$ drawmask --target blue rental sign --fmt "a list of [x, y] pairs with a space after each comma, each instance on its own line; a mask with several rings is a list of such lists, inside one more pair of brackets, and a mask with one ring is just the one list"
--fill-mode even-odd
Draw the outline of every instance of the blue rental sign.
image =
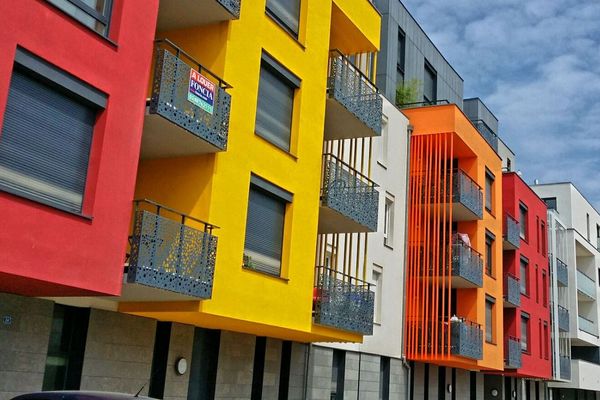
[[191, 68], [189, 82], [188, 101], [199, 107], [208, 113], [213, 114], [215, 93], [215, 84], [197, 71]]

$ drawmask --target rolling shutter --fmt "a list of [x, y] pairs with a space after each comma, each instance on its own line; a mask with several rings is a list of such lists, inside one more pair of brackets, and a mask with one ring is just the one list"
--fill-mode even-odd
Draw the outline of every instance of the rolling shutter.
[[39, 80], [15, 67], [12, 78], [0, 138], [0, 189], [71, 212], [80, 213], [82, 208], [96, 109]]

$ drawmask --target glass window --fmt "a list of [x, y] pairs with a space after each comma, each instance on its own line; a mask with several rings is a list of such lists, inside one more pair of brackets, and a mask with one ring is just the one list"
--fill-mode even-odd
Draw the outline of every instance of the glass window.
[[393, 244], [393, 233], [394, 211], [394, 200], [388, 197], [385, 198], [384, 221], [384, 245], [391, 247]]
[[488, 211], [492, 212], [493, 208], [492, 206], [493, 204], [493, 191], [494, 175], [492, 174], [488, 171], [486, 171], [485, 184], [485, 206]]
[[297, 37], [299, 29], [300, 3], [300, 0], [267, 0], [266, 7], [267, 13], [292, 34]]
[[64, 91], [50, 85], [16, 65], [11, 80], [0, 141], [0, 189], [24, 197], [74, 213], [81, 213], [82, 209], [94, 126], [98, 110], [81, 101], [78, 97], [69, 95]]
[[274, 67], [263, 59], [260, 74], [259, 88], [255, 130], [257, 134], [284, 150], [289, 151], [290, 147], [294, 94], [297, 87], [295, 84], [287, 79], [279, 72], [283, 67], [280, 66]]
[[520, 203], [519, 208], [519, 219], [520, 233], [520, 237], [525, 240], [528, 240], [528, 211], [527, 207]]
[[436, 96], [437, 88], [437, 78], [435, 70], [430, 65], [427, 61], [425, 61], [424, 72], [424, 82], [423, 101], [428, 103], [432, 103], [437, 100]]
[[372, 280], [375, 287], [375, 299], [374, 322], [376, 323], [381, 323], [381, 312], [382, 290], [382, 271], [381, 267], [374, 267], [372, 274]]
[[[404, 76], [405, 64], [405, 41], [406, 41], [404, 32], [398, 27], [398, 33], [397, 56], [397, 68]], [[402, 82], [397, 82], [398, 87]]]
[[492, 276], [493, 276], [493, 249], [494, 237], [488, 232], [486, 232], [486, 243], [485, 250], [486, 248], [485, 259], [485, 271], [487, 275]]
[[485, 313], [486, 323], [485, 331], [486, 337], [486, 341], [490, 343], [494, 343], [493, 319], [493, 315], [495, 300], [492, 298], [486, 296], [486, 300], [485, 304], [486, 308], [486, 315]]
[[542, 274], [542, 296], [543, 306], [546, 307], [548, 306], [548, 285], [547, 276], [545, 271], [543, 271]]
[[521, 345], [521, 350], [528, 353], [529, 351], [528, 341], [529, 333], [529, 316], [522, 313], [521, 318], [521, 337], [520, 341]]
[[556, 197], [551, 197], [553, 198], [545, 198], [541, 199], [546, 203], [547, 208], [551, 210], [557, 210], [557, 201]]
[[520, 260], [520, 283], [521, 293], [527, 295], [528, 295], [529, 290], [528, 275], [528, 262], [526, 259], [522, 258]]
[[256, 270], [278, 276], [280, 275], [286, 201], [252, 183], [250, 189], [245, 241], [244, 258], [244, 266]]
[[108, 31], [111, 12], [112, 0], [47, 0], [47, 1], [88, 27], [105, 36], [108, 36]]

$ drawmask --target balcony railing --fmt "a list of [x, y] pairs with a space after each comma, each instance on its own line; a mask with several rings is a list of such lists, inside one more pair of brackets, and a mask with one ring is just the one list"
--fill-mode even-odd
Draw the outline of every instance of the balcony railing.
[[505, 307], [520, 307], [521, 294], [520, 287], [520, 280], [515, 276], [511, 274], [507, 274], [506, 279], [504, 300], [505, 298]]
[[493, 132], [491, 128], [482, 120], [472, 120], [472, 122], [475, 127], [481, 135], [490, 145], [497, 153], [498, 150], [498, 138], [497, 134]]
[[316, 274], [314, 294], [314, 320], [315, 324], [323, 325], [364, 335], [371, 335], [373, 331], [374, 301], [374, 294], [371, 290], [371, 284], [329, 268], [318, 266], [316, 270]]
[[323, 233], [375, 232], [377, 228], [379, 194], [375, 183], [338, 158], [331, 154], [323, 154], [321, 205], [327, 209], [321, 211], [319, 231]]
[[557, 304], [558, 312], [558, 327], [560, 331], [567, 332], [569, 331], [569, 310], [562, 306], [558, 305]]
[[580, 330], [587, 333], [592, 335], [598, 337], [598, 330], [596, 325], [595, 322], [587, 318], [580, 315], [578, 317], [579, 330]]
[[520, 246], [520, 229], [519, 222], [514, 218], [506, 213], [505, 219], [504, 234], [504, 246], [503, 246], [505, 250], [517, 250]]
[[455, 321], [451, 320], [451, 354], [479, 360], [483, 358], [483, 334], [480, 325], [466, 320], [459, 320]]
[[[475, 250], [458, 238], [455, 234], [452, 239], [451, 250], [451, 269], [453, 279], [452, 286], [458, 288], [479, 287], [483, 287], [483, 261], [480, 253]], [[461, 278], [460, 281], [455, 278]]]
[[560, 378], [566, 380], [570, 380], [571, 378], [571, 358], [567, 356], [560, 355], [559, 358]]
[[328, 100], [326, 112], [326, 121], [325, 136], [326, 140], [379, 136], [381, 132], [382, 111], [383, 103], [376, 86], [345, 56], [337, 50], [331, 50], [329, 60], [328, 91]]
[[577, 270], [577, 286], [578, 292], [591, 299], [596, 299], [596, 286], [593, 279], [588, 276], [579, 270]]
[[516, 369], [521, 368], [522, 364], [522, 354], [520, 340], [516, 338], [509, 336], [506, 343], [505, 352], [505, 364], [506, 368], [512, 369]]
[[142, 146], [142, 156], [147, 158], [199, 154], [226, 150], [228, 136], [231, 96], [225, 91], [231, 87], [215, 74], [205, 68], [181, 49], [165, 38], [156, 42], [156, 56], [151, 97], [148, 110], [150, 117], [159, 116], [152, 119], [147, 119]]
[[474, 214], [479, 219], [483, 219], [483, 196], [481, 188], [476, 182], [463, 171], [459, 169], [455, 169], [453, 173], [452, 183], [453, 187], [452, 191], [453, 195], [453, 202], [461, 204]]
[[562, 286], [568, 286], [568, 269], [566, 264], [557, 257], [556, 260], [556, 273], [558, 284]]
[[157, 31], [166, 31], [206, 25], [228, 20], [239, 19], [240, 15], [241, 0], [206, 0], [176, 1], [171, 0], [167, 1], [161, 1], [159, 5], [159, 13], [157, 23]]
[[205, 299], [211, 298], [217, 246], [217, 238], [212, 233], [215, 226], [148, 200], [136, 200], [135, 204], [133, 233], [131, 239], [131, 248], [127, 273], [127, 282], [165, 290], [198, 298]]

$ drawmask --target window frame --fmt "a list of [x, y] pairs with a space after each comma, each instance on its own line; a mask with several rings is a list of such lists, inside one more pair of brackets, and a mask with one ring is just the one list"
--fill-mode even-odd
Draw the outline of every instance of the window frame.
[[[291, 153], [294, 133], [294, 126], [295, 104], [297, 96], [297, 92], [301, 87], [301, 80], [284, 66], [263, 50], [260, 64], [259, 73], [257, 97], [254, 132], [255, 134], [274, 146], [284, 151], [289, 154]], [[261, 102], [261, 76], [264, 70], [290, 89], [292, 93], [291, 98], [291, 109], [289, 131], [289, 136], [287, 139], [287, 148], [273, 141], [270, 136], [276, 136], [269, 132], [263, 132], [259, 127], [258, 118], [259, 120], [259, 109]]]
[[86, 4], [81, 0], [61, 0], [64, 2], [69, 3], [104, 26], [104, 32], [100, 32], [92, 27], [89, 26], [78, 18], [62, 8], [60, 4], [56, 4], [53, 0], [45, 0], [47, 4], [48, 4], [92, 31], [107, 39], [109, 38], [113, 11], [114, 0], [105, 0], [104, 13], [101, 13]]
[[[489, 213], [493, 215], [494, 209], [494, 190], [495, 176], [487, 167], [485, 170], [485, 208]], [[491, 181], [489, 185], [489, 197], [488, 194], [488, 182]], [[489, 207], [487, 206], [489, 202]]]
[[[529, 266], [530, 268], [529, 259], [521, 255], [520, 258], [520, 262], [519, 266], [520, 270], [520, 293], [524, 296], [529, 297], [530, 290], [529, 277]], [[525, 266], [525, 274], [523, 274], [523, 266]]]
[[[380, 265], [374, 264], [371, 272], [372, 274], [372, 280], [375, 287], [374, 315], [373, 322], [374, 324], [381, 325], [382, 323], [382, 299], [383, 293], [382, 291], [383, 269]], [[378, 274], [378, 279], [375, 279], [375, 274]]]
[[528, 207], [523, 203], [519, 201], [519, 216], [520, 234], [520, 238], [526, 242], [530, 241], [529, 240], [529, 227], [528, 220], [529, 216], [528, 211]]
[[[557, 211], [557, 198], [555, 197], [549, 197], [547, 198], [542, 198], [542, 200], [545, 203], [548, 210], [553, 210]], [[553, 206], [550, 205], [554, 204], [553, 205]]]
[[424, 77], [423, 82], [425, 82], [425, 75], [428, 72], [433, 76], [432, 81], [433, 81], [432, 86], [433, 93], [432, 99], [427, 98], [425, 92], [425, 83], [423, 83], [423, 102], [429, 104], [433, 104], [437, 102], [437, 71], [433, 67], [428, 61], [427, 59], [424, 59], [424, 67], [423, 69], [424, 73]]
[[298, 40], [299, 36], [301, 20], [302, 8], [302, 0], [297, 0], [298, 4], [298, 8], [297, 23], [298, 27], [297, 30], [287, 24], [277, 13], [277, 12], [269, 8], [269, 1], [278, 1], [276, 0], [267, 0], [265, 3], [265, 13], [279, 26], [283, 29], [295, 39]]
[[390, 195], [386, 195], [384, 201], [384, 221], [383, 228], [384, 246], [393, 249], [394, 231], [394, 210], [395, 198]]
[[[496, 299], [491, 296], [487, 295], [485, 297], [485, 309], [486, 315], [485, 313], [486, 322], [485, 326], [486, 330], [485, 335], [485, 339], [486, 343], [492, 344], [496, 344], [494, 328], [494, 317], [496, 305]], [[489, 310], [490, 325], [488, 328], [488, 311]], [[488, 308], [488, 305], [492, 305]]]
[[[529, 314], [521, 311], [521, 336], [520, 340], [521, 346], [521, 353], [531, 354], [530, 350], [531, 352], [529, 341], [531, 331], [530, 328], [530, 319], [531, 319]], [[523, 324], [525, 324], [525, 332], [523, 332]]]
[[[494, 249], [496, 238], [494, 234], [487, 230], [486, 229], [485, 242], [485, 247], [486, 251], [485, 258], [485, 274], [493, 278], [495, 277], [494, 253]], [[490, 254], [488, 254], [488, 243], [489, 247]]]

